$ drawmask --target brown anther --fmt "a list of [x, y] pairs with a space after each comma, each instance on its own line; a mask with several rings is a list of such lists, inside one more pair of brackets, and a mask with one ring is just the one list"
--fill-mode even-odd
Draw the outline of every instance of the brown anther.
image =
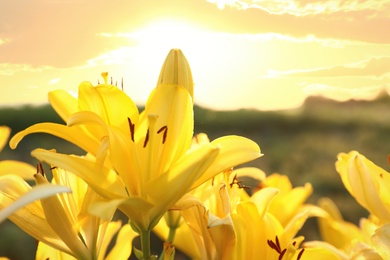
[[301, 260], [300, 259], [302, 256], [305, 250], [306, 249], [302, 248], [297, 257], [297, 260]]
[[267, 245], [268, 243], [269, 247], [273, 249], [279, 253], [279, 249], [276, 245], [272, 240], [267, 240]]
[[111, 80], [110, 84], [113, 85], [113, 78], [111, 76]]
[[[279, 255], [278, 260], [282, 260], [287, 250], [287, 248], [282, 249], [279, 241], [278, 236], [275, 237], [275, 242], [274, 242], [271, 240], [267, 240], [267, 244], [269, 245], [271, 249], [275, 250]], [[303, 247], [297, 256], [297, 260], [300, 260], [303, 254], [305, 249]], [[292, 244], [295, 248], [296, 242], [296, 241], [295, 240]]]
[[160, 128], [157, 132], [158, 134], [162, 132], [164, 132], [163, 134], [163, 138], [162, 143], [164, 144], [166, 140], [167, 136], [168, 129], [167, 126], [164, 126]]
[[276, 244], [279, 249], [281, 249], [278, 237], [276, 236], [275, 238]]
[[148, 127], [145, 139], [143, 146], [145, 148], [149, 140], [149, 129]]
[[39, 173], [43, 176], [45, 176], [44, 170], [42, 165], [43, 164], [39, 163], [37, 165], [37, 173], [35, 174], [39, 174]]
[[285, 248], [286, 249], [282, 250], [279, 256], [278, 260], [282, 260], [285, 253], [286, 253], [287, 249]]
[[53, 170], [59, 168], [57, 166], [54, 166], [50, 167], [50, 170]]
[[123, 78], [122, 76], [121, 83], [121, 88], [123, 92], [124, 90], [124, 83]]
[[232, 181], [233, 182], [229, 184], [231, 189], [232, 187], [234, 187], [232, 186], [236, 184], [239, 188], [250, 189], [252, 188], [246, 185], [242, 185], [241, 183], [243, 182], [238, 180], [240, 179], [237, 178], [237, 175], [235, 175]]
[[274, 243], [272, 240], [267, 240], [268, 245], [273, 249], [280, 254], [282, 253], [282, 252], [279, 241], [277, 235]]
[[134, 142], [135, 125], [136, 124], [133, 124], [130, 118], [128, 118], [128, 122], [130, 131], [131, 140]]

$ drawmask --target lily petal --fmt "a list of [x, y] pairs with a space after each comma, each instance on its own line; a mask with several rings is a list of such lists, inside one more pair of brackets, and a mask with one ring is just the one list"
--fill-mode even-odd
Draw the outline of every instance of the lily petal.
[[[90, 213], [98, 216], [104, 219], [110, 218], [117, 208], [118, 208], [131, 219], [132, 222], [135, 223], [138, 228], [145, 228], [146, 231], [149, 228], [148, 223], [150, 223], [150, 219], [148, 213], [155, 205], [152, 204], [145, 200], [141, 198], [130, 198], [126, 197], [126, 198], [106, 200], [93, 203], [90, 205], [89, 210]], [[139, 211], [140, 207], [144, 210]]]
[[358, 203], [382, 220], [388, 222], [390, 221], [390, 206], [389, 201], [390, 193], [389, 195], [390, 185], [390, 174], [374, 164], [356, 151], [353, 151], [348, 154], [339, 154], [336, 164], [336, 168], [341, 177], [344, 184], [348, 191], [354, 196]]
[[[37, 240], [41, 241], [61, 251], [71, 254], [70, 250], [52, 229], [46, 221], [43, 210], [39, 201], [35, 200], [21, 208], [8, 217], [11, 221], [21, 228], [25, 232]], [[1, 177], [0, 186], [0, 209], [3, 209], [12, 204], [25, 194], [31, 191], [31, 187], [20, 177], [15, 175], [6, 175]]]
[[[183, 87], [176, 85], [163, 85], [158, 88], [156, 88], [154, 94], [147, 102], [137, 133], [144, 137], [147, 130], [150, 127], [148, 115], [159, 115], [155, 127], [156, 131], [165, 127], [166, 127], [165, 139], [162, 132], [161, 137], [155, 140], [153, 146], [153, 158], [160, 158], [155, 172], [160, 173], [165, 172], [170, 166], [172, 162], [176, 160], [189, 149], [192, 140], [193, 128], [193, 111], [191, 98], [187, 90]], [[141, 138], [136, 136], [136, 142]]]
[[3, 149], [8, 139], [11, 132], [11, 129], [9, 127], [5, 126], [1, 126], [0, 129], [0, 152]]
[[375, 235], [372, 238], [373, 245], [376, 250], [383, 259], [390, 259], [390, 224], [385, 224], [379, 228], [375, 231]]
[[85, 110], [93, 112], [100, 116], [107, 124], [116, 126], [124, 131], [128, 128], [127, 118], [131, 118], [135, 124], [138, 120], [138, 108], [129, 96], [115, 86], [107, 84], [102, 84], [95, 87], [89, 82], [84, 82], [79, 85], [79, 108], [81, 111]]
[[123, 226], [119, 232], [115, 245], [105, 259], [107, 260], [128, 259], [132, 251], [132, 242], [134, 238], [138, 236], [138, 234], [132, 230], [131, 225], [127, 224]]
[[189, 64], [187, 60], [184, 55], [180, 49], [172, 49], [167, 56], [161, 69], [158, 81], [157, 86], [165, 84], [175, 84], [186, 88], [190, 94], [193, 100], [194, 96], [194, 85], [192, 75]]
[[105, 197], [116, 198], [128, 196], [127, 195], [124, 184], [113, 171], [101, 164], [89, 161], [84, 158], [57, 153], [42, 149], [34, 149], [31, 154], [38, 159], [46, 162], [51, 165], [54, 165], [74, 173], [84, 180], [98, 193]]
[[266, 187], [253, 194], [251, 198], [249, 199], [253, 202], [254, 202], [258, 209], [260, 217], [264, 217], [268, 210], [274, 197], [279, 193], [279, 190], [275, 188], [270, 187]]
[[3, 175], [10, 174], [14, 174], [19, 176], [26, 180], [33, 180], [33, 174], [37, 171], [34, 167], [29, 164], [22, 162], [10, 160], [3, 160], [5, 161], [0, 161], [0, 176]]
[[23, 131], [19, 132], [12, 137], [10, 141], [10, 148], [15, 149], [21, 140], [26, 136], [30, 134], [37, 133], [47, 133], [58, 137], [68, 141], [78, 146], [84, 150], [90, 152], [94, 153], [94, 152], [98, 151], [99, 147], [100, 140], [95, 140], [93, 137], [87, 136], [80, 129], [68, 127], [67, 126], [53, 123], [40, 123], [29, 127]]
[[211, 142], [212, 145], [220, 148], [220, 152], [218, 156], [214, 162], [201, 177], [195, 183], [191, 188], [194, 188], [211, 178], [218, 173], [237, 165], [253, 160], [262, 156], [259, 146], [251, 140], [240, 136], [225, 136], [215, 140]]
[[[40, 200], [47, 222], [54, 231], [71, 250], [73, 255], [80, 259], [89, 259], [89, 252], [82, 241], [80, 239], [75, 229], [75, 224], [72, 220], [71, 217], [65, 209], [57, 196], [48, 197]], [[36, 181], [38, 185], [44, 185], [49, 183], [45, 177], [40, 173], [35, 174]]]
[[66, 123], [71, 114], [72, 114], [78, 111], [78, 103], [77, 99], [64, 90], [55, 90], [48, 93], [48, 99], [52, 107], [61, 118], [62, 118]]
[[[190, 188], [193, 184], [213, 162], [217, 157], [219, 153], [219, 149], [217, 149], [212, 146], [205, 146], [192, 153], [185, 155], [181, 160], [174, 165], [170, 170], [154, 180], [146, 184], [146, 189], [149, 189], [149, 194], [151, 198], [155, 203], [161, 205], [165, 203], [160, 200], [163, 198], [167, 201], [178, 201]], [[170, 205], [163, 205], [164, 208]]]
[[[67, 192], [72, 192], [69, 188], [64, 186], [47, 184], [48, 185], [41, 185], [33, 187], [32, 189], [17, 199], [17, 200], [0, 211], [0, 223], [3, 221], [12, 214], [19, 209], [32, 202], [38, 200], [52, 196], [58, 193]], [[2, 179], [0, 179], [1, 183]]]

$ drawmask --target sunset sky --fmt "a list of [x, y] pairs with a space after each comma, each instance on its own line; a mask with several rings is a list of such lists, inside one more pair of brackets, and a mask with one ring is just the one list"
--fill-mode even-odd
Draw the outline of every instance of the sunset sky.
[[85, 80], [97, 85], [101, 72], [108, 71], [115, 81], [124, 80], [124, 90], [139, 104], [143, 104], [156, 83], [161, 65], [171, 48], [181, 48], [190, 63], [195, 83], [195, 102], [202, 106], [218, 109], [254, 108], [264, 110], [286, 109], [299, 107], [309, 95], [320, 95], [342, 101], [350, 99], [370, 99], [382, 92], [390, 90], [390, 0], [349, 1], [333, 0], [309, 1], [305, 0], [252, 1], [163, 0], [20, 0], [4, 1], [0, 3], [0, 106], [16, 106], [22, 104], [41, 104], [46, 102], [48, 91], [61, 88], [76, 94], [79, 83]]

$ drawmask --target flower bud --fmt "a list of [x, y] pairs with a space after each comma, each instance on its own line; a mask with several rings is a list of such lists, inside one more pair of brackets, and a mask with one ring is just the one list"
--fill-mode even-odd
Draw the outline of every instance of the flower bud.
[[191, 70], [188, 62], [184, 55], [180, 49], [172, 49], [167, 56], [163, 65], [161, 69], [157, 85], [158, 86], [162, 84], [176, 84], [186, 88], [193, 99], [194, 94], [193, 87], [194, 85]]

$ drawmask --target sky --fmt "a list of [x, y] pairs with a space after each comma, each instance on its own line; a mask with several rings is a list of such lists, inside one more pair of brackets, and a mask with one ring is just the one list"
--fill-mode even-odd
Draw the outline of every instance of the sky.
[[161, 66], [170, 49], [180, 48], [189, 61], [195, 84], [195, 103], [205, 107], [221, 110], [243, 109], [278, 110], [291, 109], [301, 106], [308, 96], [321, 96], [340, 101], [355, 99], [371, 99], [390, 90], [390, 0], [321, 0], [317, 1], [299, 0], [255, 0], [251, 1], [219, 0], [18, 0], [9, 1], [0, 0], [0, 106], [37, 105], [47, 103], [47, 92], [57, 89], [65, 89], [76, 96], [79, 83], [89, 81], [95, 84], [102, 81], [100, 74], [107, 71], [115, 84], [123, 79], [125, 92], [138, 104], [144, 104], [151, 90], [155, 87]]

